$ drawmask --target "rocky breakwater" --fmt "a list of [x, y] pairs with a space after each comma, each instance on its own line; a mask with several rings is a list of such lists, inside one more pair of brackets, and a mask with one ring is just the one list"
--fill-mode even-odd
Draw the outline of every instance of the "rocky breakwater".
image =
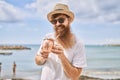
[[0, 50], [27, 50], [25, 49], [30, 50], [32, 48], [24, 47], [26, 46], [16, 45], [0, 45]]

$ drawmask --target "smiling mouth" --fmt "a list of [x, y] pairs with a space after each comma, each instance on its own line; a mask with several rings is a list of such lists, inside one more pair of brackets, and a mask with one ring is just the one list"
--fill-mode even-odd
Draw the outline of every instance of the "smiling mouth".
[[59, 28], [58, 27], [57, 32], [59, 36], [59, 37], [63, 35], [64, 31], [64, 28]]
[[65, 26], [63, 25], [58, 25], [60, 26], [56, 26], [57, 35], [59, 35], [59, 37], [63, 35], [65, 30]]
[[59, 33], [60, 33], [64, 31], [64, 30], [65, 29], [61, 28], [56, 31]]
[[58, 34], [59, 33], [63, 32], [65, 28], [63, 27], [65, 26], [60, 25], [62, 26], [58, 26], [57, 29]]

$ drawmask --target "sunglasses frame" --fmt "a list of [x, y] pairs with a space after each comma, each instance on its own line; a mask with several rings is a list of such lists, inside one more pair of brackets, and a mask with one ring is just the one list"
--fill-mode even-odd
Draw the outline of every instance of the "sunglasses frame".
[[60, 24], [64, 23], [66, 18], [63, 18], [59, 17], [61, 18], [51, 20], [50, 22], [53, 24], [57, 24], [57, 22], [62, 23]]

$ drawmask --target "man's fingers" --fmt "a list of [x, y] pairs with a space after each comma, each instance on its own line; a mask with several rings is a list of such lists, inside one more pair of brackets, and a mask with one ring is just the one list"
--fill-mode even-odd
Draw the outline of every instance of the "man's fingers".
[[40, 56], [44, 57], [42, 58], [48, 58], [48, 54], [45, 54]]
[[51, 50], [53, 53], [60, 54], [64, 51], [61, 50], [53, 49]]
[[47, 58], [49, 54], [49, 53], [42, 52], [41, 55], [42, 57]]
[[40, 53], [51, 53], [47, 50], [41, 50]]
[[53, 49], [58, 50], [63, 50], [62, 46], [58, 45], [54, 45]]

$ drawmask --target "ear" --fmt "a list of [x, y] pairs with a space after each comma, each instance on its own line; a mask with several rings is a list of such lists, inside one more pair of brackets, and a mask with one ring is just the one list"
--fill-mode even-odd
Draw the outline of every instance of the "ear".
[[69, 24], [71, 22], [71, 18], [68, 18]]

